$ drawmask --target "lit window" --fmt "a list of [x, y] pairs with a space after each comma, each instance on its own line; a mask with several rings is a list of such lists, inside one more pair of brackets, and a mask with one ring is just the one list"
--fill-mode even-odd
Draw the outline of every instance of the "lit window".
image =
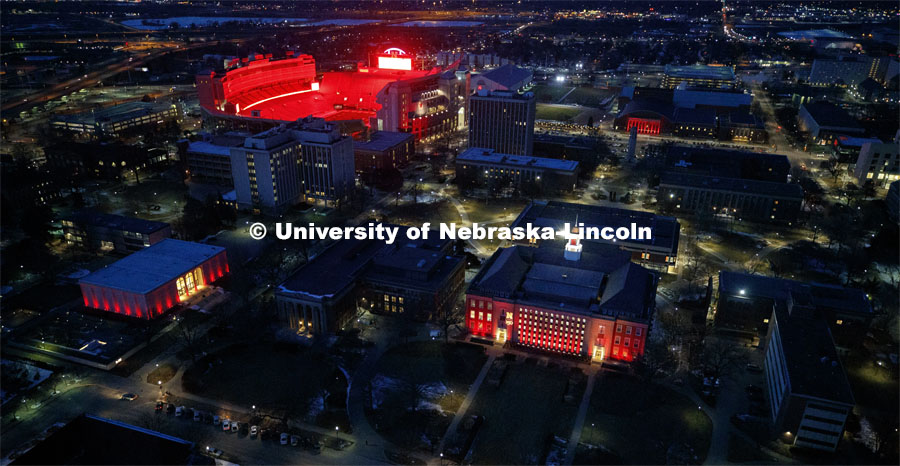
[[493, 321], [492, 320], [492, 314], [488, 313], [486, 317], [486, 320], [489, 322]]
[[618, 324], [616, 328], [616, 332], [619, 333], [623, 332], [622, 331], [622, 325], [620, 324]]
[[841, 325], [843, 324], [843, 320], [839, 319], [836, 322], [837, 325]]
[[473, 310], [474, 311], [470, 311], [470, 318], [473, 319], [475, 318], [475, 311]]
[[483, 320], [484, 318], [484, 314], [483, 312], [479, 312], [478, 314], [478, 318], [479, 320]]

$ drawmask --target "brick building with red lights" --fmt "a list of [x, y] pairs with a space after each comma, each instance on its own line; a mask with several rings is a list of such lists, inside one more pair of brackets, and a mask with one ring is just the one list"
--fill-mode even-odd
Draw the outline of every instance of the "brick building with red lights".
[[225, 248], [221, 247], [172, 239], [166, 239], [161, 242], [136, 252], [79, 280], [84, 306], [127, 316], [145, 319], [156, 318], [228, 273], [229, 269]]
[[232, 61], [225, 70], [204, 72], [196, 76], [199, 102], [208, 125], [223, 128], [261, 130], [311, 115], [330, 121], [360, 120], [372, 130], [412, 133], [416, 140], [428, 141], [456, 130], [465, 124], [465, 110], [469, 93], [470, 73], [464, 68], [454, 66], [424, 70], [415, 69], [416, 57], [399, 49], [391, 48], [381, 53], [372, 54], [370, 67], [360, 64], [355, 71], [329, 71], [318, 73], [313, 56], [289, 53], [283, 58], [274, 58], [269, 54]]
[[545, 241], [534, 247], [518, 245], [497, 250], [473, 280], [467, 291], [465, 327], [474, 335], [524, 348], [577, 357], [590, 358], [595, 361], [613, 360], [629, 362], [643, 354], [655, 308], [655, 299], [658, 277], [655, 273], [631, 262], [631, 254], [609, 245], [572, 239], [567, 243], [559, 241]]

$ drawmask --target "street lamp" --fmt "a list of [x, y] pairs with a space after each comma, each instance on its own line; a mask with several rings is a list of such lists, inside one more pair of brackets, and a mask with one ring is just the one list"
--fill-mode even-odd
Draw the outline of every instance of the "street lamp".
[[335, 426], [336, 437], [339, 439], [339, 426]]

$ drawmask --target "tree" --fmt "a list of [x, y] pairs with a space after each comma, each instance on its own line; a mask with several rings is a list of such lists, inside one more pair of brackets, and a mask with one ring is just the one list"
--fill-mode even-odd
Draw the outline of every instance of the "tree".
[[644, 349], [644, 353], [635, 360], [633, 364], [634, 372], [643, 379], [646, 383], [650, 383], [660, 372], [660, 370], [667, 366], [673, 360], [666, 344], [660, 339], [652, 339], [646, 342]]
[[746, 362], [744, 355], [738, 352], [735, 344], [712, 337], [705, 340], [701, 354], [701, 360], [705, 373], [714, 378], [724, 377], [729, 375], [742, 364]]
[[458, 314], [451, 310], [435, 318], [433, 322], [441, 328], [443, 333], [445, 343], [449, 342], [449, 331], [452, 326], [457, 325], [463, 321]]
[[183, 348], [190, 356], [192, 363], [196, 363], [197, 356], [200, 351], [199, 351], [201, 340], [203, 333], [198, 325], [192, 320], [182, 317], [177, 326], [177, 337], [182, 344]]

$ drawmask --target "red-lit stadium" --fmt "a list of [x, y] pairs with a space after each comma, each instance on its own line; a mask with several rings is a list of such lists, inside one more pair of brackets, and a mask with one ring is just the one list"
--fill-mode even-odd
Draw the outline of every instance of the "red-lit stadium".
[[469, 72], [456, 66], [417, 70], [415, 57], [397, 48], [390, 48], [372, 56], [373, 66], [359, 65], [356, 71], [331, 71], [317, 74], [315, 60], [311, 55], [299, 55], [289, 51], [284, 58], [274, 58], [269, 55], [233, 60], [225, 70], [201, 73], [196, 79], [200, 104], [207, 120], [221, 127], [260, 129], [311, 115], [331, 121], [360, 120], [372, 129], [413, 133], [416, 139], [426, 141], [452, 131], [464, 125], [466, 102], [469, 91]]

